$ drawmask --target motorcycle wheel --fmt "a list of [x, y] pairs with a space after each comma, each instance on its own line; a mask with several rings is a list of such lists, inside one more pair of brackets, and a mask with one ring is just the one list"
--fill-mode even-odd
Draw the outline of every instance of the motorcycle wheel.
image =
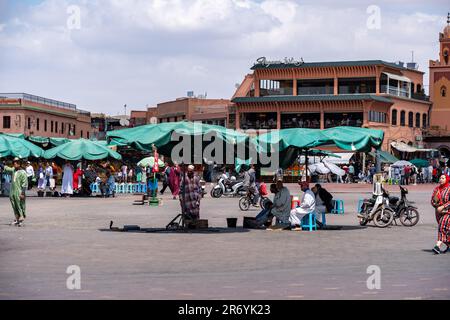
[[266, 205], [270, 200], [269, 198], [265, 197], [261, 197], [260, 201], [260, 205], [261, 209], [266, 209]]
[[363, 226], [367, 225], [368, 221], [368, 219], [364, 218], [359, 218], [359, 223], [362, 227]]
[[403, 226], [410, 227], [414, 226], [418, 223], [419, 219], [419, 213], [416, 209], [412, 208], [405, 208], [399, 213], [399, 217], [400, 221]]
[[380, 228], [384, 228], [390, 225], [393, 221], [394, 217], [394, 213], [391, 209], [387, 208], [380, 208], [375, 212], [373, 220], [375, 225]]
[[247, 197], [241, 197], [239, 201], [239, 208], [243, 211], [248, 211], [250, 207], [251, 203], [251, 200]]
[[212, 190], [212, 197], [215, 198], [220, 198], [223, 194], [223, 192], [221, 188], [216, 188]]

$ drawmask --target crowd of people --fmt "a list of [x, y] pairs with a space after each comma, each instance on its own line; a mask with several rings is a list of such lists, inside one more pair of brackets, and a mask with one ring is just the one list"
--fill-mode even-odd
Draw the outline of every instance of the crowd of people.
[[[428, 183], [438, 183], [439, 179], [442, 174], [450, 176], [450, 169], [447, 165], [440, 167], [430, 165], [426, 167], [417, 167], [413, 165], [397, 166], [385, 164], [382, 168], [383, 179], [391, 184], [406, 185], [412, 185]], [[369, 162], [365, 169], [363, 169], [354, 162], [350, 162], [349, 165], [342, 165], [341, 167], [344, 173], [342, 176], [331, 173], [326, 174], [325, 177], [326, 182], [347, 183], [373, 183], [373, 178], [377, 170], [375, 164]]]
[[[177, 163], [165, 163], [165, 167], [160, 170], [144, 167], [129, 167], [128, 163], [123, 163], [119, 169], [108, 161], [96, 162], [88, 164], [81, 162], [74, 163], [67, 161], [61, 166], [53, 162], [37, 163], [35, 167], [31, 162], [24, 162], [19, 159], [14, 159], [11, 164], [3, 162], [0, 166], [3, 183], [8, 179], [10, 184], [9, 193], [11, 204], [15, 218], [11, 225], [22, 226], [26, 218], [26, 191], [36, 184], [39, 192], [46, 190], [55, 191], [55, 179], [61, 172], [62, 180], [60, 195], [66, 197], [76, 195], [91, 195], [90, 185], [95, 182], [99, 183], [102, 196], [113, 195], [114, 183], [149, 182], [149, 192], [158, 193], [158, 180], [162, 182], [162, 188], [159, 192], [163, 195], [168, 187], [174, 199], [179, 198], [181, 208], [188, 223], [197, 221], [200, 217], [200, 203], [202, 196], [201, 178], [195, 173], [195, 168], [192, 164], [187, 167], [184, 178], [183, 171]], [[330, 213], [333, 208], [333, 196], [319, 184], [315, 184], [311, 189], [309, 182], [300, 179], [298, 183], [302, 192], [302, 198], [298, 206], [292, 210], [291, 205], [292, 201], [291, 194], [288, 188], [284, 186], [282, 169], [274, 175], [274, 182], [269, 187], [274, 199], [268, 201], [256, 217], [253, 228], [263, 228], [269, 230], [282, 229], [301, 230], [302, 219], [314, 212], [318, 228], [322, 228], [321, 213]], [[431, 166], [420, 172], [411, 167], [406, 166], [402, 168], [391, 167], [385, 168], [384, 175], [389, 179], [396, 178], [402, 184], [417, 183], [418, 181], [439, 183], [432, 195], [431, 204], [435, 210], [435, 214], [438, 225], [438, 239], [433, 250], [437, 255], [449, 251], [450, 239], [450, 171], [448, 167], [436, 168]], [[244, 187], [254, 193], [253, 205], [257, 207], [260, 177], [253, 164], [243, 173]], [[352, 182], [356, 172], [350, 163], [346, 176], [346, 181]], [[227, 177], [231, 174], [230, 169], [223, 168], [222, 175]], [[374, 166], [368, 166], [368, 174], [373, 178]], [[207, 169], [203, 174], [209, 174]], [[436, 182], [436, 175], [440, 176]]]

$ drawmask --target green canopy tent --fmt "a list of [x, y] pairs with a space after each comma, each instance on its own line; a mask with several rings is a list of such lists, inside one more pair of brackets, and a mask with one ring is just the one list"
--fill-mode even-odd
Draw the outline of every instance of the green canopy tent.
[[36, 157], [36, 158], [41, 157], [44, 151], [39, 147], [28, 141], [22, 138], [16, 137], [10, 135], [0, 134], [0, 157], [17, 157], [23, 159], [23, 158]]
[[374, 148], [379, 149], [384, 139], [384, 132], [380, 130], [352, 127], [337, 127], [323, 130], [299, 128], [276, 130], [260, 135], [252, 140], [258, 153], [264, 152], [269, 153], [279, 153], [279, 157], [280, 161], [279, 166], [284, 169], [290, 166], [300, 154], [307, 154], [312, 148], [316, 148], [325, 145], [334, 145], [343, 150], [365, 152], [369, 152]]
[[118, 160], [122, 158], [120, 154], [103, 145], [93, 141], [84, 139], [78, 139], [76, 140], [70, 140], [67, 142], [44, 152], [43, 157], [47, 159], [57, 158], [56, 157], [71, 161], [82, 160], [80, 159], [91, 160], [100, 160], [108, 158], [112, 158]]
[[[379, 151], [380, 159], [381, 162], [384, 163], [392, 164], [400, 160], [388, 152], [383, 151]], [[369, 155], [370, 155], [375, 158], [376, 158], [376, 153], [374, 152], [370, 152]]]
[[[153, 144], [157, 149], [160, 154], [171, 157], [173, 148], [186, 138], [190, 138], [191, 154], [195, 153], [195, 149], [198, 145], [197, 141], [201, 141], [202, 152], [208, 145], [213, 144], [216, 138], [223, 142], [223, 147], [233, 145], [233, 151], [238, 144], [242, 144], [249, 141], [248, 136], [242, 133], [220, 126], [183, 121], [181, 122], [171, 122], [141, 126], [134, 128], [111, 131], [107, 133], [109, 143], [115, 144], [120, 147], [129, 146], [137, 150], [151, 152]], [[195, 156], [200, 156], [196, 153]]]
[[4, 135], [8, 135], [9, 136], [18, 138], [23, 139], [27, 138], [26, 137], [25, 134], [21, 133], [4, 133]]
[[430, 165], [428, 161], [424, 159], [420, 159], [418, 158], [408, 161], [418, 168], [428, 167]]

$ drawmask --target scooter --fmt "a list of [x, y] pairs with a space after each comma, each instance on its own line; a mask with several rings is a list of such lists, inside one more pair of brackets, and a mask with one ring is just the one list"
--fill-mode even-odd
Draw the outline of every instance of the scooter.
[[360, 226], [365, 226], [368, 222], [373, 221], [376, 227], [384, 228], [392, 224], [394, 218], [395, 212], [391, 208], [389, 202], [389, 194], [383, 187], [382, 194], [378, 195], [374, 195], [371, 199], [365, 199], [363, 202], [360, 213], [358, 214]]
[[408, 194], [408, 190], [400, 185], [401, 198], [395, 197], [389, 197], [389, 203], [390, 207], [394, 212], [394, 222], [397, 226], [396, 220], [399, 219], [402, 225], [405, 226], [410, 227], [414, 226], [418, 223], [419, 219], [419, 215], [418, 208], [412, 205], [413, 203], [406, 198], [406, 194]]
[[205, 180], [201, 179], [200, 181], [201, 191], [201, 196], [203, 199], [206, 194], [207, 194], [206, 189], [206, 184]]
[[219, 198], [223, 196], [230, 196], [234, 197], [241, 196], [246, 194], [246, 191], [244, 187], [244, 182], [242, 181], [238, 181], [232, 178], [230, 181], [225, 179], [221, 177], [218, 182], [213, 188], [211, 191], [211, 196], [214, 198]]

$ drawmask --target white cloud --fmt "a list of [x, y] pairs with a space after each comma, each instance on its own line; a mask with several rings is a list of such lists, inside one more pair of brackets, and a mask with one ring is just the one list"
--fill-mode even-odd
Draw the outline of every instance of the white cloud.
[[[417, 10], [408, 12], [391, 9], [391, 2], [381, 1], [382, 25], [380, 30], [368, 30], [366, 26], [367, 15], [366, 8], [370, 1], [346, 1], [338, 5], [331, 1], [231, 0], [151, 0], [70, 1], [46, 0], [39, 5], [23, 10], [5, 10], [0, 25], [0, 91], [23, 91], [65, 100], [96, 111], [108, 111], [121, 110], [124, 103], [137, 108], [177, 97], [192, 89], [200, 93], [207, 91], [209, 97], [228, 98], [232, 96], [235, 83], [241, 81], [257, 57], [264, 56], [276, 59], [287, 57], [303, 58], [307, 61], [325, 61], [363, 59], [409, 60], [412, 49], [423, 71], [428, 71], [428, 59], [436, 59], [438, 54], [438, 34], [445, 25], [445, 16], [425, 11], [431, 4], [421, 7], [419, 2], [411, 2]], [[67, 6], [77, 4], [81, 10], [81, 30], [67, 30]]]

